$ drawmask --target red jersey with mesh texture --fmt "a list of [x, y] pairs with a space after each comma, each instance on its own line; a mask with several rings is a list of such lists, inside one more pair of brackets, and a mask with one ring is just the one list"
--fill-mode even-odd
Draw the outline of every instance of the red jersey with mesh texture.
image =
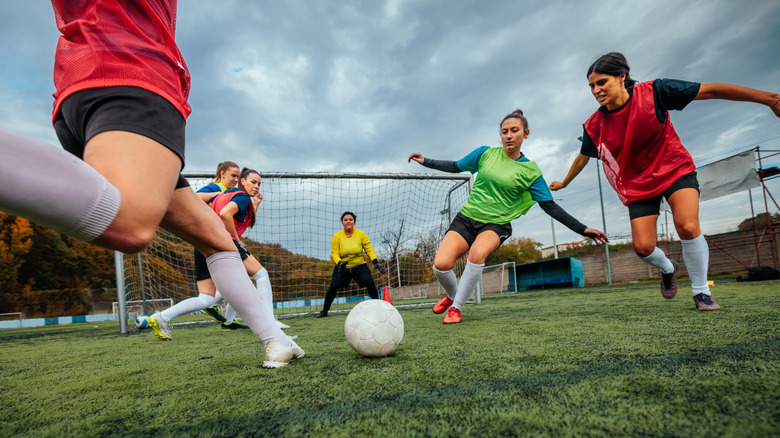
[[[242, 191], [237, 190], [232, 192], [224, 192], [216, 196], [213, 200], [210, 206], [219, 216], [221, 210], [231, 202], [234, 196], [240, 193], [247, 193]], [[243, 234], [249, 227], [251, 220], [255, 213], [251, 203], [251, 201], [248, 209], [243, 221], [239, 221], [234, 218], [234, 225], [239, 238], [243, 236]]]
[[681, 176], [693, 172], [696, 168], [691, 156], [682, 144], [670, 120], [661, 123], [656, 116], [652, 81], [635, 85], [631, 99], [619, 110], [609, 113], [598, 110], [584, 124], [585, 129], [596, 145], [607, 178], [624, 204], [652, 198], [661, 194]]
[[176, 22], [176, 0], [98, 0], [82, 1], [52, 0], [57, 26], [61, 33], [57, 46], [54, 69], [54, 83], [56, 88], [53, 117], [58, 113], [61, 103], [73, 93], [87, 89], [118, 86], [136, 86], [157, 94], [169, 101], [185, 118], [192, 112], [187, 102], [190, 85], [189, 72], [174, 39]]

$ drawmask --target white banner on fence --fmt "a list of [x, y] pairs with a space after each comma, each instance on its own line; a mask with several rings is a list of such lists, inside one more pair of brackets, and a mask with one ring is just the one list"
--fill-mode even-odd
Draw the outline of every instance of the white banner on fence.
[[[744, 152], [701, 167], [697, 168], [697, 177], [700, 188], [700, 201], [705, 201], [743, 191], [760, 186], [760, 180], [756, 167], [753, 148]], [[662, 210], [670, 211], [668, 204], [663, 200], [662, 205]]]

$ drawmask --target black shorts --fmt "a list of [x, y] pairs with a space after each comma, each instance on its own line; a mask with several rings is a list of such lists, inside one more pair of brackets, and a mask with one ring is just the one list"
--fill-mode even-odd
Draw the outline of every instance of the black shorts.
[[[108, 131], [125, 131], [145, 136], [163, 145], [179, 156], [183, 168], [185, 160], [185, 121], [182, 115], [170, 102], [156, 94], [138, 87], [105, 87], [84, 90], [74, 93], [64, 100], [54, 122], [54, 129], [64, 149], [82, 159], [86, 143], [97, 134]], [[188, 187], [190, 183], [180, 174], [176, 188]]]
[[668, 200], [671, 195], [680, 189], [693, 188], [700, 192], [696, 172], [692, 172], [682, 176], [677, 180], [659, 196], [645, 200], [636, 201], [628, 204], [630, 220], [642, 217], [651, 216], [660, 214], [660, 205], [662, 197]]
[[[210, 272], [209, 272], [205, 255], [196, 248], [194, 250], [195, 272], [196, 281], [206, 280], [211, 278]], [[238, 250], [242, 261], [246, 260], [251, 254], [249, 251], [233, 239], [233, 242]]]
[[471, 219], [460, 213], [458, 213], [447, 231], [453, 231], [464, 237], [470, 248], [478, 235], [486, 231], [494, 231], [498, 236], [502, 245], [512, 234], [512, 228], [511, 223], [502, 224], [484, 223]]

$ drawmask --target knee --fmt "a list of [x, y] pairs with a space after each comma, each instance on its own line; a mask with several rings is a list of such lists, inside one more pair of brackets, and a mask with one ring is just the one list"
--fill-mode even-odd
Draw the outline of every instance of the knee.
[[131, 254], [141, 252], [150, 245], [155, 235], [156, 227], [152, 228], [140, 228], [121, 230], [109, 230], [94, 242], [96, 243], [121, 252]]
[[435, 259], [434, 262], [434, 268], [439, 271], [444, 272], [451, 270], [454, 266], [454, 262], [447, 260], [441, 260]]
[[680, 224], [675, 226], [678, 235], [681, 240], [689, 240], [693, 239], [697, 237], [701, 234], [700, 228], [698, 223], [694, 222], [687, 222], [689, 223]]
[[633, 247], [635, 252], [638, 257], [643, 258], [650, 256], [655, 250], [655, 245], [647, 244], [649, 243], [634, 242]]

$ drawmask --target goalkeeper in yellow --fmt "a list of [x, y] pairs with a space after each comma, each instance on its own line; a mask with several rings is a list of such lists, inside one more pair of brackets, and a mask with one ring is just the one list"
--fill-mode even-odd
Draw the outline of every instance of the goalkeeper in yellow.
[[369, 296], [373, 299], [378, 299], [378, 293], [372, 276], [363, 256], [364, 251], [377, 269], [381, 274], [385, 272], [371, 246], [368, 236], [362, 231], [354, 227], [356, 219], [355, 213], [350, 212], [344, 212], [341, 217], [343, 229], [335, 233], [331, 243], [332, 259], [335, 265], [330, 286], [326, 293], [323, 309], [317, 316], [319, 318], [328, 316], [328, 312], [338, 290], [347, 287], [353, 279], [357, 282], [359, 286], [367, 288]]

